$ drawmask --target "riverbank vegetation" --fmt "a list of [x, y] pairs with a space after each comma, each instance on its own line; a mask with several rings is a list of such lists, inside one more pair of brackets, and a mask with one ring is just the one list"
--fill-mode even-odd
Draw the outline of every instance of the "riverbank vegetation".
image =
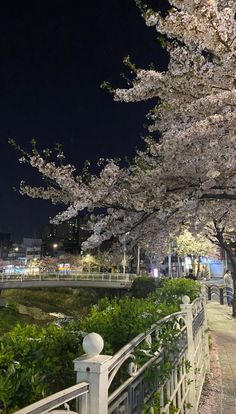
[[[104, 295], [112, 296], [112, 293], [104, 289], [89, 289], [56, 288], [52, 289], [11, 289], [2, 291], [0, 298], [0, 336], [12, 329], [18, 322], [22, 325], [30, 324], [34, 324], [38, 326], [46, 326], [47, 324], [56, 320], [56, 314], [61, 314], [66, 316], [79, 318], [87, 314], [92, 305], [96, 304]], [[50, 315], [51, 312], [55, 315]]]

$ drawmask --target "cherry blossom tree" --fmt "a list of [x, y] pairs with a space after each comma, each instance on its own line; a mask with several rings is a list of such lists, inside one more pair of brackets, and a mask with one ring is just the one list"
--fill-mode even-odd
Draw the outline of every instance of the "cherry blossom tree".
[[[123, 243], [128, 240], [131, 245], [138, 241], [148, 244], [150, 251], [157, 252], [162, 257], [166, 252], [168, 236], [180, 233], [183, 225], [196, 229], [196, 221], [200, 228], [208, 229], [209, 221], [215, 225], [222, 222], [222, 217], [235, 217], [236, 183], [236, 144], [235, 135], [236, 113], [236, 87], [235, 69], [236, 37], [235, 0], [170, 0], [170, 11], [164, 16], [144, 6], [140, 6], [147, 24], [156, 26], [157, 31], [163, 35], [170, 58], [167, 71], [136, 69], [136, 76], [131, 87], [127, 89], [115, 89], [113, 98], [118, 101], [133, 102], [156, 98], [156, 105], [148, 115], [150, 122], [150, 133], [158, 131], [161, 139], [146, 138], [146, 150], [138, 152], [131, 165], [121, 168], [115, 160], [106, 160], [97, 176], [89, 174], [76, 175], [75, 166], [62, 164], [64, 155], [61, 151], [57, 156], [59, 163], [50, 160], [47, 153], [41, 154], [34, 148], [32, 154], [23, 153], [22, 162], [27, 162], [44, 176], [44, 186], [36, 188], [22, 182], [20, 189], [22, 193], [34, 197], [49, 199], [54, 203], [64, 203], [68, 207], [54, 218], [55, 224], [66, 220], [85, 210], [91, 213], [90, 227], [93, 233], [83, 247], [95, 247], [103, 241], [115, 236]], [[236, 261], [234, 271], [234, 285], [236, 289]], [[234, 313], [236, 316], [236, 295], [234, 301]], [[235, 229], [233, 220], [230, 225]]]
[[191, 260], [193, 270], [197, 263], [197, 269], [196, 274], [198, 278], [200, 270], [201, 257], [207, 256], [216, 255], [215, 243], [210, 242], [208, 238], [204, 234], [200, 233], [194, 236], [188, 230], [184, 230], [178, 237], [176, 237], [174, 250], [178, 255], [183, 256], [188, 256]]

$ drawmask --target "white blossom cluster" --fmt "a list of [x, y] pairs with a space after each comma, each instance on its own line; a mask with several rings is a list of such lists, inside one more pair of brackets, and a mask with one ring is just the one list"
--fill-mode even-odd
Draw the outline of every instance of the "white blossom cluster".
[[167, 16], [163, 17], [158, 12], [148, 11], [145, 16], [148, 25], [155, 25], [158, 32], [166, 36], [169, 41], [170, 62], [167, 71], [139, 70], [131, 88], [127, 89], [116, 89], [115, 100], [131, 102], [158, 97], [158, 105], [149, 113], [150, 131], [158, 131], [161, 136], [160, 141], [147, 140], [147, 150], [138, 153], [132, 165], [122, 169], [115, 161], [109, 160], [98, 176], [90, 176], [89, 180], [74, 175], [75, 169], [71, 165], [59, 166], [52, 162], [46, 162], [37, 152], [29, 157], [29, 163], [50, 181], [45, 188], [34, 188], [22, 183], [21, 192], [33, 197], [51, 199], [53, 203], [63, 202], [68, 205], [67, 209], [56, 216], [54, 222], [58, 223], [77, 215], [81, 211], [88, 211], [94, 214], [91, 218], [91, 228], [93, 232], [84, 247], [96, 246], [113, 235], [123, 240], [128, 231], [129, 243], [140, 242], [154, 252], [158, 251], [160, 256], [165, 253], [166, 243], [170, 234], [178, 233], [183, 225], [191, 225], [200, 216], [202, 221], [207, 222], [213, 217], [220, 220], [223, 216], [231, 218], [234, 224], [236, 192], [236, 74], [236, 26], [235, 17], [236, 5], [234, 0], [170, 0], [171, 8]]

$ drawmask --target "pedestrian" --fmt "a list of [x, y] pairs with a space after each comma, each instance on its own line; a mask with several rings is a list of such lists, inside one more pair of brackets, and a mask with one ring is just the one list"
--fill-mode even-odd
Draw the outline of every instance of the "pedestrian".
[[231, 273], [229, 270], [226, 270], [226, 271], [223, 277], [226, 289], [226, 294], [228, 307], [232, 305], [233, 291], [233, 281]]
[[185, 277], [188, 279], [193, 280], [197, 280], [196, 276], [193, 274], [193, 270], [191, 269], [189, 269], [189, 272], [187, 276]]

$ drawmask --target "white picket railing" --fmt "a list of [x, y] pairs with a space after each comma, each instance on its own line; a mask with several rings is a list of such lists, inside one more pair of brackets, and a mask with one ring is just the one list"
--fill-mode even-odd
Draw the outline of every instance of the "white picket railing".
[[[81, 399], [78, 414], [134, 414], [151, 413], [170, 414], [174, 412], [178, 414], [196, 414], [203, 384], [209, 361], [209, 352], [207, 326], [205, 310], [205, 297], [200, 297], [190, 304], [189, 299], [186, 295], [181, 306], [181, 311], [163, 318], [147, 332], [139, 335], [113, 356], [101, 355], [103, 339], [98, 335], [93, 333], [84, 338], [84, 349], [86, 354], [78, 358], [74, 362], [75, 369], [77, 376], [77, 383], [84, 383], [89, 384], [86, 394], [86, 399]], [[15, 414], [37, 414], [29, 410], [24, 411], [20, 410]], [[46, 411], [37, 411], [38, 414]], [[64, 390], [65, 396], [68, 390]]]

